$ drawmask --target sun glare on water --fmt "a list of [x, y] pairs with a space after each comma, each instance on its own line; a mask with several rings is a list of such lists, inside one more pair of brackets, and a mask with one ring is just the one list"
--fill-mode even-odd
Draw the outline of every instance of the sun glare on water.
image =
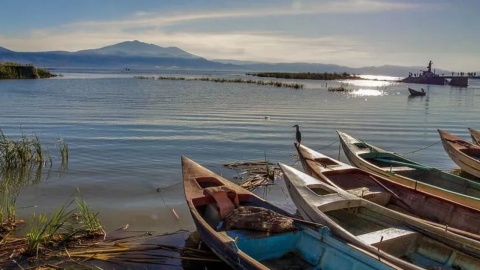
[[358, 89], [350, 92], [349, 94], [355, 96], [379, 96], [386, 95], [386, 93], [385, 92], [381, 90], [367, 89]]

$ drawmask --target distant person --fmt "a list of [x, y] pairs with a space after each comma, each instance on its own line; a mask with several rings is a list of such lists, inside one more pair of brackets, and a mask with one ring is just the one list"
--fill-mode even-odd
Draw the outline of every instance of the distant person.
[[422, 87], [421, 90], [424, 94], [425, 92], [425, 91]]

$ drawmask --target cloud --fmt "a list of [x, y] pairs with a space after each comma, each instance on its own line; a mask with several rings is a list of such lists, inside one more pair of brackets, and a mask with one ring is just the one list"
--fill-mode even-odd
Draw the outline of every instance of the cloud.
[[[281, 29], [277, 31], [259, 31], [255, 29], [246, 29], [249, 25], [241, 29], [212, 32], [207, 28], [194, 31], [188, 26], [197, 25], [201, 22], [213, 22], [221, 24], [227, 29], [232, 19], [248, 18], [251, 22], [257, 19], [282, 18], [294, 25], [296, 16], [353, 13], [377, 13], [398, 10], [409, 10], [421, 8], [420, 4], [391, 1], [369, 0], [322, 1], [306, 1], [296, 0], [270, 7], [264, 7], [200, 11], [186, 13], [167, 11], [152, 12], [134, 11], [129, 17], [106, 21], [84, 21], [68, 23], [53, 29], [34, 29], [28, 35], [0, 36], [0, 44], [13, 50], [22, 51], [62, 50], [73, 51], [101, 47], [128, 40], [138, 40], [163, 46], [176, 46], [194, 54], [208, 58], [216, 58], [276, 62], [326, 62], [342, 64], [345, 59], [351, 61], [367, 59], [372, 56], [368, 44], [352, 36], [331, 35], [310, 37]], [[167, 29], [170, 27], [182, 25], [173, 31]], [[303, 25], [297, 25], [299, 33]]]

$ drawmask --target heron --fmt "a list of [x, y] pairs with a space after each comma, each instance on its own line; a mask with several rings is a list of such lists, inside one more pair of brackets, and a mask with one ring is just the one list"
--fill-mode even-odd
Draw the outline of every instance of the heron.
[[301, 141], [301, 133], [299, 129], [299, 125], [295, 125], [291, 127], [295, 127], [296, 129], [296, 139], [297, 143], [299, 143], [300, 145]]

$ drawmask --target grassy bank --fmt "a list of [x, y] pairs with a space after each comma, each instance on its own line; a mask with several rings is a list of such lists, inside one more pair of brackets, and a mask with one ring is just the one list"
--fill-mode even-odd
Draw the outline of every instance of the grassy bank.
[[31, 65], [23, 65], [18, 63], [8, 62], [0, 62], [0, 79], [29, 79], [48, 78], [58, 76], [53, 74], [46, 69], [42, 68], [37, 68]]

